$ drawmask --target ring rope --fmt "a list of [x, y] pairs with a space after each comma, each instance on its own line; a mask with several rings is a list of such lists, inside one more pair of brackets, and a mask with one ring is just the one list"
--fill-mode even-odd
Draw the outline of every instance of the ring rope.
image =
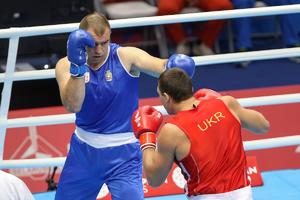
[[[292, 4], [294, 5], [273, 6], [254, 8], [239, 9], [229, 10], [215, 11], [194, 13], [171, 15], [145, 17], [125, 19], [110, 20], [111, 28], [121, 28], [143, 26], [157, 25], [166, 24], [179, 23], [192, 22], [213, 20], [222, 19], [226, 19], [246, 17], [263, 16], [285, 14], [300, 13], [300, 4]], [[51, 25], [39, 26], [28, 27], [22, 28], [16, 27], [0, 30], [0, 38], [24, 37], [46, 35], [70, 32], [78, 28], [79, 23], [70, 23], [68, 24]]]
[[[15, 128], [33, 126], [52, 125], [72, 123], [75, 121], [75, 114], [60, 114], [56, 115], [51, 115], [43, 116], [29, 117], [9, 119], [5, 122], [6, 126], [6, 128]], [[295, 103], [299, 103], [300, 101], [300, 93], [296, 93], [294, 94], [274, 95], [257, 97], [241, 98], [237, 99], [242, 106], [246, 107], [261, 106], [281, 104]], [[168, 114], [164, 108], [164, 107], [160, 105], [161, 106], [153, 106], [158, 110], [164, 115], [168, 115]]]
[[[227, 63], [247, 61], [254, 60], [262, 60], [282, 58], [291, 57], [296, 57], [300, 55], [300, 47], [295, 47], [293, 48], [286, 48], [278, 49], [266, 50], [247, 52], [232, 53], [222, 54], [203, 56], [199, 56], [191, 57], [194, 59], [196, 66], [210, 65], [213, 64]], [[12, 76], [8, 76], [4, 73], [0, 73], [0, 82], [4, 82], [6, 80], [12, 80], [16, 81], [31, 80], [46, 79], [55, 78], [55, 73], [54, 69], [50, 69], [46, 70], [35, 70], [19, 72], [14, 72]]]
[[[4, 160], [0, 162], [0, 169], [25, 168], [29, 168], [46, 167], [63, 166], [65, 162], [66, 158], [67, 157], [56, 157], [54, 158], [25, 159], [13, 160]], [[277, 137], [278, 138], [262, 139], [258, 140], [246, 141], [243, 142], [244, 148], [246, 151], [253, 150], [267, 149], [271, 148], [284, 147], [298, 145], [300, 144], [300, 135], [293, 136]]]
[[[0, 81], [4, 83], [3, 93], [7, 98], [2, 97], [0, 112], [0, 157], [3, 158], [3, 149], [5, 133], [7, 128], [28, 126], [28, 121], [32, 119], [37, 120], [32, 125], [46, 125], [54, 124], [54, 120], [68, 116], [71, 124], [74, 120], [74, 114], [58, 115], [52, 115], [57, 118], [53, 120], [52, 116], [42, 116], [31, 118], [27, 118], [7, 119], [8, 110], [12, 83], [15, 80], [31, 80], [45, 78], [54, 78], [54, 70], [43, 70], [40, 72], [35, 72], [29, 78], [29, 74], [33, 71], [25, 72], [20, 72], [14, 73], [16, 61], [19, 38], [24, 37], [42, 35], [46, 35], [71, 32], [78, 27], [78, 23], [71, 24], [66, 24], [46, 26], [42, 26], [18, 28], [12, 28], [0, 30], [0, 38], [10, 38], [9, 43], [9, 48], [6, 73], [0, 75]], [[260, 8], [252, 8], [237, 10], [218, 11], [197, 13], [137, 18], [114, 20], [110, 21], [112, 28], [118, 28], [142, 26], [165, 24], [190, 22], [247, 17], [299, 13], [300, 11], [300, 4], [296, 5], [277, 6]], [[257, 60], [288, 57], [300, 56], [298, 47], [289, 49], [270, 50], [255, 52], [224, 54], [210, 56], [194, 57], [197, 65], [202, 65], [232, 62], [237, 62], [251, 60]], [[289, 136], [285, 137], [260, 140], [248, 141], [244, 142], [245, 150], [251, 150], [267, 148], [271, 148], [294, 145], [300, 144], [300, 135], [296, 136]], [[0, 168], [32, 167], [53, 166], [59, 166], [63, 165], [65, 161], [65, 157], [59, 157], [61, 158], [40, 159], [14, 160], [0, 160]], [[267, 98], [272, 96], [260, 97], [252, 97], [252, 102], [255, 98], [260, 103], [252, 104], [246, 100], [250, 98], [239, 99], [240, 103], [250, 106], [271, 105], [282, 103], [294, 103], [299, 102], [299, 92], [298, 94], [282, 95], [274, 95], [271, 100]], [[159, 110], [162, 110], [162, 106], [158, 106]]]

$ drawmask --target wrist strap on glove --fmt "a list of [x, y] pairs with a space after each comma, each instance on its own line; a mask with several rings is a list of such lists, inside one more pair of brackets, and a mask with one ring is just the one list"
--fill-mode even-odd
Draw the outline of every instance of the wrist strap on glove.
[[152, 148], [156, 149], [156, 134], [152, 132], [146, 132], [142, 134], [141, 134], [139, 138], [140, 142], [140, 149], [143, 151], [148, 148]]
[[84, 77], [84, 75], [87, 70], [85, 65], [82, 65], [78, 66], [72, 63], [71, 64], [70, 69], [70, 73], [72, 77], [80, 78]]

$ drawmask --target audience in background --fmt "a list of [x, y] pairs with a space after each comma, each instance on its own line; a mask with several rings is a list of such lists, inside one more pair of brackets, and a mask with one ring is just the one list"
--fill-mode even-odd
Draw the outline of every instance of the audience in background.
[[[227, 10], [233, 8], [230, 0], [208, 0], [210, 1], [200, 0], [157, 0], [157, 5], [159, 10], [157, 15], [166, 15], [179, 14], [182, 10], [184, 8], [188, 6], [192, 6], [200, 8], [203, 12], [208, 11]], [[192, 47], [192, 53], [195, 55], [209, 55], [214, 54], [212, 49], [214, 44], [217, 39], [219, 34], [222, 30], [226, 21], [224, 20], [216, 20], [212, 21], [208, 21], [202, 24], [201, 22], [201, 28], [198, 34], [199, 42], [194, 43]], [[166, 30], [167, 34], [170, 38], [171, 42], [176, 43], [176, 53], [191, 54], [190, 49], [188, 42], [188, 37], [182, 23], [178, 23], [176, 24], [172, 24], [166, 25]]]
[[[171, 24], [165, 25], [167, 35], [172, 43], [176, 45], [175, 49], [176, 53], [179, 53], [191, 55], [214, 55], [213, 46], [218, 38], [219, 34], [222, 30], [226, 21], [224, 20], [212, 20], [214, 21], [200, 22], [197, 24], [196, 33], [198, 40], [191, 45], [190, 44], [190, 36], [182, 23]], [[165, 15], [180, 14], [183, 9], [187, 7], [198, 7], [202, 12], [211, 11], [235, 9], [252, 8], [255, 4], [256, 0], [212, 0], [208, 1], [198, 0], [155, 0], [158, 8], [158, 15]], [[252, 50], [252, 43], [251, 36], [252, 32], [251, 27], [251, 23], [252, 17], [247, 17], [243, 18], [238, 18], [231, 20], [233, 21], [235, 44], [236, 51], [243, 52]], [[300, 45], [300, 40], [297, 28], [294, 24], [293, 14], [286, 14], [284, 15], [280, 15], [280, 24], [282, 35], [282, 40], [286, 48], [287, 47], [295, 47]], [[270, 6], [276, 6], [300, 3], [300, 0], [263, 0], [263, 2]], [[137, 1], [135, 0], [102, 0], [106, 3], [112, 3], [128, 1]], [[251, 62], [243, 62], [236, 65], [239, 67], [245, 67]], [[300, 58], [294, 57], [289, 59], [300, 64]]]
[[[251, 17], [244, 18], [237, 18], [233, 20], [234, 24], [235, 34], [235, 46], [237, 51], [241, 52], [248, 51], [252, 49], [251, 33]], [[294, 15], [290, 14], [286, 14], [284, 15], [280, 15], [280, 25], [282, 34], [282, 38], [283, 42], [286, 47], [294, 47], [299, 46], [300, 42], [298, 35], [298, 31], [295, 25]], [[254, 7], [255, 0], [232, 0], [235, 9], [251, 8]], [[300, 0], [264, 0], [265, 3], [270, 6], [274, 6], [287, 5], [291, 4], [300, 3]], [[237, 65], [239, 67], [246, 67], [250, 62], [243, 62]], [[300, 58], [290, 58], [290, 60], [300, 63]]]

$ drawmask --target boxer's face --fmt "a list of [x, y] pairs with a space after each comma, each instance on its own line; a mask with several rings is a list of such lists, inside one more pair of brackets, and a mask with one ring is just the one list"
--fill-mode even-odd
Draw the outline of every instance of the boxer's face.
[[94, 31], [90, 30], [87, 30], [92, 36], [94, 38], [95, 42], [95, 47], [93, 48], [87, 48], [88, 60], [88, 64], [91, 66], [95, 66], [95, 67], [104, 62], [107, 56], [109, 47], [110, 39], [111, 32], [109, 28], [106, 28], [103, 34], [104, 35], [97, 35]]

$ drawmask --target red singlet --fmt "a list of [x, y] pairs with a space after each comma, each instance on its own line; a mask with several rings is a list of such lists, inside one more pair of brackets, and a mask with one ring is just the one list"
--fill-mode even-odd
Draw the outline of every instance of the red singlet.
[[229, 192], [249, 185], [250, 184], [246, 174], [247, 168], [246, 158], [241, 137], [241, 127], [240, 123], [227, 107], [221, 99], [214, 99], [210, 100], [201, 101], [199, 105], [194, 109], [180, 112], [169, 120], [169, 123], [175, 124], [177, 126], [183, 131], [190, 140], [191, 146], [189, 154], [183, 159], [176, 162], [181, 169], [184, 176], [187, 181], [187, 195], [215, 194]]

